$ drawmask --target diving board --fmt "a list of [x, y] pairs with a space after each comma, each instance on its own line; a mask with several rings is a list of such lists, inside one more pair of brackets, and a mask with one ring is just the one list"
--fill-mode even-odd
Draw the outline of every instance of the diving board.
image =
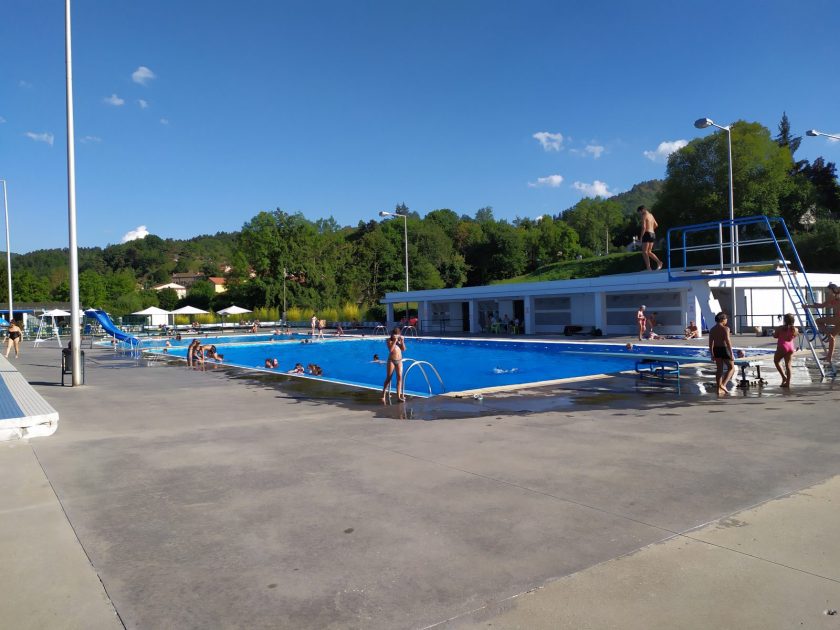
[[47, 403], [5, 357], [0, 356], [0, 441], [47, 436], [51, 435], [56, 431], [59, 417], [58, 412]]

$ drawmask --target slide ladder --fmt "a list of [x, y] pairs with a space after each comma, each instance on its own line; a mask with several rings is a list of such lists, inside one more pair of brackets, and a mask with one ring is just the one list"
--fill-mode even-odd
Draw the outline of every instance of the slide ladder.
[[[826, 372], [818, 355], [818, 349], [825, 350], [825, 339], [818, 332], [816, 320], [820, 312], [807, 306], [817, 301], [806, 272], [787, 226], [782, 218], [756, 215], [668, 229], [667, 237], [667, 257], [669, 281], [720, 278], [731, 278], [733, 290], [733, 308], [732, 319], [736, 319], [734, 288], [737, 279], [757, 276], [778, 275], [790, 300], [804, 338], [823, 378]], [[831, 374], [837, 375], [833, 364], [828, 364]]]

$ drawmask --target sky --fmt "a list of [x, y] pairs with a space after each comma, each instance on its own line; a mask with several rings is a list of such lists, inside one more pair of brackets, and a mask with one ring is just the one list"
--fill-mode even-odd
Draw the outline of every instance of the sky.
[[[641, 181], [665, 177], [667, 153], [712, 130], [695, 130], [692, 121], [705, 116], [724, 126], [737, 120], [758, 121], [775, 132], [784, 111], [796, 135], [809, 129], [840, 134], [840, 6], [833, 0], [800, 2], [730, 0], [701, 2], [603, 0], [591, 2], [464, 0], [391, 1], [179, 0], [74, 0], [72, 6], [73, 99], [75, 119], [77, 233], [79, 246], [104, 246], [151, 233], [167, 239], [238, 230], [260, 211], [279, 209], [315, 220], [332, 216], [341, 225], [354, 226], [402, 203], [422, 215], [439, 207], [470, 215], [490, 205], [497, 220], [557, 214], [586, 196], [619, 194]], [[0, 22], [0, 175], [7, 183], [12, 252], [19, 253], [68, 245], [67, 138], [65, 99], [64, 6], [63, 0], [5, 0]], [[840, 160], [840, 142], [804, 136], [797, 158]]]

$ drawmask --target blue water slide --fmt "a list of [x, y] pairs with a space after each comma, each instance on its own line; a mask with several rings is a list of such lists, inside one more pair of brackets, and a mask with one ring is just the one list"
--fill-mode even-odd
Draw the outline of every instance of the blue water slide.
[[85, 311], [86, 316], [97, 320], [104, 330], [110, 335], [121, 341], [128, 342], [135, 346], [140, 341], [135, 337], [126, 333], [116, 326], [107, 313], [101, 310], [94, 309], [90, 309]]

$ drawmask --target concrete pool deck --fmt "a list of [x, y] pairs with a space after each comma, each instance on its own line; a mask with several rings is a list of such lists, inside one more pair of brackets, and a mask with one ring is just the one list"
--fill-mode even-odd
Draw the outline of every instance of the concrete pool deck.
[[[372, 392], [345, 393], [287, 379], [137, 362], [105, 350], [87, 350], [87, 386], [61, 388], [59, 348], [26, 345], [16, 366], [62, 417], [58, 432], [52, 437], [0, 444], [0, 466], [7, 486], [0, 504], [1, 618], [15, 628], [223, 627], [274, 628], [739, 628], [840, 627], [840, 616], [823, 613], [840, 607], [840, 424], [837, 411], [840, 392], [832, 382], [808, 385], [804, 368], [790, 393], [781, 391], [771, 361], [767, 366], [768, 386], [719, 398], [639, 386], [629, 377], [476, 400], [418, 401], [383, 408]], [[743, 337], [736, 343], [753, 346], [764, 338]]]

